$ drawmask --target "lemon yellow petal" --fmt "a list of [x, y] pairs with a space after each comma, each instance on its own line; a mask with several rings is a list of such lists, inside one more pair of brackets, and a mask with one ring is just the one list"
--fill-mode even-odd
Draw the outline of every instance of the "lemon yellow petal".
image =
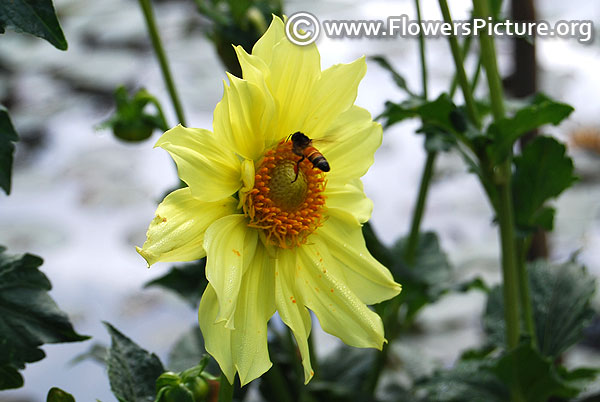
[[272, 366], [269, 356], [267, 345], [267, 323], [275, 311], [275, 302], [274, 298], [275, 286], [274, 266], [269, 260], [264, 247], [259, 246], [256, 252], [255, 257], [244, 275], [238, 299], [235, 316], [236, 328], [232, 334], [232, 351], [235, 364], [242, 386], [259, 377]]
[[190, 261], [204, 257], [206, 253], [203, 244], [205, 233], [208, 227], [215, 221], [234, 212], [237, 204], [236, 200], [232, 196], [216, 202], [205, 202], [193, 197], [189, 188], [183, 188], [170, 193], [159, 205], [147, 231], [147, 239], [142, 247], [136, 249], [146, 260], [149, 266], [157, 262]]
[[[366, 72], [366, 64], [364, 56], [351, 63], [345, 64], [338, 64], [331, 67], [322, 72], [319, 79], [314, 85], [312, 93], [310, 95], [310, 103], [306, 111], [306, 115], [304, 123], [302, 127], [306, 135], [312, 138], [319, 138], [324, 136], [328, 127], [330, 127], [338, 116], [352, 106], [356, 98], [359, 84]], [[351, 159], [356, 159], [353, 155]]]
[[227, 141], [230, 149], [247, 159], [258, 160], [264, 152], [265, 146], [265, 134], [272, 132], [271, 125], [275, 111], [275, 106], [271, 97], [254, 84], [228, 74], [230, 86], [225, 85], [223, 98], [215, 108], [213, 126], [215, 134]]
[[273, 47], [280, 41], [285, 38], [284, 25], [283, 21], [277, 16], [273, 15], [272, 21], [266, 32], [263, 35], [255, 44], [252, 50], [252, 54], [262, 59], [266, 65], [270, 65], [273, 55]]
[[206, 231], [204, 238], [204, 247], [207, 253], [206, 277], [216, 292], [219, 304], [219, 309], [216, 320], [220, 322], [225, 321], [225, 327], [231, 329], [235, 328], [234, 317], [242, 276], [254, 257], [258, 239], [258, 234], [256, 230], [247, 227], [247, 218], [243, 215], [237, 214], [223, 217], [211, 224]]
[[261, 119], [262, 135], [265, 149], [270, 148], [281, 139], [275, 129], [277, 121], [277, 105], [267, 85], [267, 81], [270, 76], [270, 72], [269, 68], [262, 59], [256, 56], [247, 54], [241, 46], [235, 47], [242, 70], [244, 79], [258, 87], [262, 93], [265, 103], [265, 109]]
[[228, 147], [227, 142], [219, 139], [210, 131], [202, 129], [188, 128], [179, 125], [166, 132], [160, 137], [155, 146], [161, 147], [169, 152], [177, 165], [179, 177], [188, 184], [194, 196], [204, 201], [218, 201], [234, 194], [241, 186], [240, 160]]
[[375, 152], [382, 142], [382, 130], [381, 125], [372, 121], [370, 113], [364, 109], [357, 106], [352, 106], [336, 118], [325, 134], [325, 138], [330, 140], [318, 145], [319, 149], [327, 159], [332, 169], [328, 174], [328, 179], [344, 181], [354, 178], [362, 177], [373, 163]]
[[311, 330], [311, 321], [310, 314], [304, 304], [301, 294], [297, 291], [295, 281], [296, 252], [292, 250], [279, 249], [277, 254], [277, 258], [275, 262], [275, 301], [278, 312], [282, 320], [292, 331], [296, 340], [302, 359], [305, 377], [305, 384], [308, 383], [314, 374], [311, 366], [308, 342], [308, 338]]
[[199, 325], [204, 339], [206, 351], [217, 361], [222, 371], [225, 375], [230, 383], [233, 384], [235, 376], [235, 369], [231, 346], [232, 331], [226, 328], [224, 322], [215, 322], [218, 312], [219, 305], [216, 293], [212, 286], [208, 284], [201, 299], [198, 314]]
[[279, 138], [283, 138], [296, 131], [303, 131], [303, 124], [313, 101], [311, 97], [314, 85], [321, 73], [319, 52], [314, 44], [302, 47], [293, 44], [287, 39], [281, 41], [274, 46], [269, 76], [267, 80], [267, 84], [279, 109], [277, 131]]
[[343, 275], [347, 285], [358, 297], [364, 303], [370, 305], [389, 299], [399, 294], [402, 286], [395, 282], [389, 270], [375, 259], [367, 250], [361, 227], [354, 220], [349, 214], [334, 212], [318, 231], [318, 238], [322, 239], [331, 256], [343, 265]]
[[317, 236], [312, 236], [312, 244], [304, 244], [298, 251], [298, 265], [297, 269], [298, 283], [297, 287], [307, 307], [315, 313], [324, 331], [336, 336], [350, 346], [361, 347], [370, 347], [381, 349], [385, 340], [383, 324], [380, 317], [366, 306], [343, 281], [335, 276], [327, 267], [338, 263], [330, 254], [322, 240]]
[[345, 184], [341, 184], [337, 181], [332, 180], [327, 186], [325, 192], [327, 199], [327, 204], [328, 210], [337, 209], [348, 213], [354, 216], [359, 223], [363, 223], [369, 220], [373, 209], [373, 204], [371, 200], [367, 198], [364, 192], [363, 185], [360, 179], [355, 179]]
[[243, 278], [239, 293], [235, 318], [239, 326], [235, 329], [227, 328], [225, 322], [219, 321], [218, 296], [213, 286], [209, 284], [200, 302], [199, 315], [199, 322], [205, 341], [206, 350], [215, 358], [231, 383], [237, 370], [242, 386], [259, 377], [267, 371], [272, 365], [269, 356], [267, 344], [267, 323], [275, 311], [274, 293], [275, 289], [274, 267], [269, 262], [264, 247], [259, 246], [253, 259]]
[[262, 86], [270, 73], [267, 65], [263, 59], [255, 55], [248, 54], [241, 45], [239, 45], [234, 47], [242, 70], [243, 79], [248, 81], [262, 88]]

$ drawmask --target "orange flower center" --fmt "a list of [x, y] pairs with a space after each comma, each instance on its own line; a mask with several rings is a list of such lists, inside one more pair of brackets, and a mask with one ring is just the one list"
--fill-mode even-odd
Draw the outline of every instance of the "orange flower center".
[[306, 159], [297, 164], [301, 157], [292, 153], [292, 141], [281, 141], [275, 149], [268, 150], [256, 171], [254, 188], [246, 195], [243, 205], [244, 213], [250, 220], [248, 226], [263, 230], [267, 242], [282, 248], [293, 248], [306, 242], [308, 236], [322, 224], [323, 218], [322, 213], [325, 206], [325, 197], [323, 193], [326, 185], [323, 172], [313, 166], [312, 162]]

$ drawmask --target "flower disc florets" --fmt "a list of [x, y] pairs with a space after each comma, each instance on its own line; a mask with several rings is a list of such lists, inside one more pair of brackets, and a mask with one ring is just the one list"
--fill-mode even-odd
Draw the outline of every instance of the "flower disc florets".
[[267, 151], [256, 172], [254, 188], [246, 195], [243, 206], [244, 212], [250, 219], [248, 226], [262, 230], [268, 243], [284, 248], [292, 248], [306, 242], [308, 236], [321, 225], [323, 218], [322, 211], [325, 205], [325, 197], [323, 193], [326, 184], [323, 173], [312, 164], [309, 160], [305, 159], [298, 164], [301, 158], [292, 152], [292, 143], [288, 141], [282, 141], [273, 149]]

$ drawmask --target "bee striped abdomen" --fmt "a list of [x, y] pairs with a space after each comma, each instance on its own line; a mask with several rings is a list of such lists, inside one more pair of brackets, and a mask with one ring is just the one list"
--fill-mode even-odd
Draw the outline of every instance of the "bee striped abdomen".
[[330, 167], [326, 158], [315, 148], [309, 145], [305, 151], [306, 158], [311, 162], [312, 162], [314, 166], [324, 172], [330, 172]]

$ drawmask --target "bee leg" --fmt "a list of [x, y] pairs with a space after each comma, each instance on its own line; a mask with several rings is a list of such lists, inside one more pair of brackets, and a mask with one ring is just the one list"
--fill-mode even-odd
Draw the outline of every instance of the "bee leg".
[[296, 172], [295, 179], [290, 183], [294, 183], [297, 179], [299, 174], [299, 168], [300, 164], [305, 158], [303, 155], [300, 160], [297, 162], [295, 170]]

